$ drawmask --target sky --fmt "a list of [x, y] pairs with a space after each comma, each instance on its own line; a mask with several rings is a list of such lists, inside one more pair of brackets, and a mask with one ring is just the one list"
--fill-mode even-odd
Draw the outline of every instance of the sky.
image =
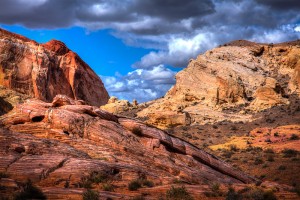
[[139, 103], [162, 97], [175, 82], [175, 74], [187, 66], [189, 60], [204, 52], [221, 44], [234, 40], [243, 39], [257, 42], [274, 43], [300, 39], [300, 0], [294, 0], [148, 0], [0, 0], [0, 27], [13, 32], [18, 33], [42, 43], [55, 39], [63, 41], [69, 48], [77, 53], [101, 78], [110, 95], [129, 100], [137, 99]]

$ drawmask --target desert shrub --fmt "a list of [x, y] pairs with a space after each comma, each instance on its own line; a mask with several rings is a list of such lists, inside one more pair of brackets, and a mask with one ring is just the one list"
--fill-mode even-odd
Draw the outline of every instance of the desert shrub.
[[281, 164], [278, 168], [278, 170], [286, 170], [286, 166], [282, 165]]
[[92, 188], [92, 184], [106, 183], [109, 182], [113, 177], [115, 168], [110, 170], [106, 171], [92, 171], [88, 176], [82, 177], [80, 183], [79, 182], [79, 187], [84, 188], [90, 189]]
[[166, 200], [193, 200], [193, 197], [189, 194], [184, 186], [180, 187], [176, 187], [172, 186], [166, 193]]
[[131, 198], [131, 200], [144, 200], [146, 199], [142, 196], [138, 196]]
[[279, 133], [277, 132], [275, 132], [274, 135], [274, 137], [279, 137]]
[[277, 198], [272, 190], [266, 190], [268, 191], [264, 191], [263, 194], [263, 199], [266, 200], [277, 200]]
[[226, 158], [231, 158], [231, 157], [234, 153], [231, 151], [227, 151], [229, 150], [224, 149], [221, 155], [222, 156]]
[[297, 150], [291, 149], [286, 149], [282, 150], [282, 152], [285, 158], [286, 157], [293, 157], [297, 156], [298, 152]]
[[[256, 187], [246, 187], [241, 190], [240, 189], [237, 193], [233, 191], [231, 190], [228, 191], [226, 198], [226, 200], [231, 200], [227, 197], [229, 196], [228, 194], [230, 194], [232, 198], [230, 199], [235, 200], [239, 200], [243, 199], [248, 200], [277, 200], [277, 199], [273, 191], [271, 190], [263, 190], [262, 188]], [[237, 194], [237, 199], [236, 196], [233, 196]], [[230, 192], [232, 193], [229, 193]]]
[[114, 186], [110, 183], [105, 183], [103, 184], [102, 185], [102, 189], [105, 191], [114, 191]]
[[90, 177], [89, 178], [92, 183], [103, 183], [108, 181], [109, 177], [108, 173], [100, 171], [99, 172], [97, 171], [93, 171], [90, 175]]
[[143, 135], [142, 130], [140, 127], [135, 127], [132, 129], [132, 133], [138, 136], [142, 136]]
[[82, 177], [80, 183], [79, 182], [79, 187], [82, 188], [91, 189], [92, 188], [92, 184], [93, 184], [91, 180], [90, 181], [89, 177]]
[[256, 165], [263, 164], [263, 160], [259, 157], [256, 157], [254, 163]]
[[295, 134], [292, 134], [290, 138], [288, 139], [293, 140], [299, 140], [299, 136]]
[[208, 197], [216, 197], [223, 196], [223, 193], [220, 189], [220, 184], [216, 183], [215, 183], [211, 185], [210, 189], [211, 191], [204, 192], [204, 194]]
[[263, 168], [267, 168], [268, 166], [269, 165], [265, 164], [261, 167]]
[[132, 181], [128, 184], [128, 188], [130, 191], [134, 191], [137, 190], [142, 187], [140, 182], [138, 180], [134, 180]]
[[10, 176], [5, 172], [0, 172], [0, 179], [3, 178], [8, 178]]
[[83, 200], [98, 200], [99, 198], [99, 193], [95, 191], [89, 189], [82, 194], [83, 198]]
[[145, 178], [141, 178], [134, 180], [129, 183], [128, 185], [128, 189], [132, 191], [136, 190], [142, 187], [142, 186], [147, 187], [153, 187], [154, 185], [154, 183], [152, 181], [148, 180]]
[[151, 181], [146, 179], [142, 179], [141, 182], [142, 185], [148, 187], [153, 187], [154, 185], [155, 184]]
[[274, 162], [274, 156], [272, 155], [268, 155], [267, 157], [267, 161], [272, 162]]
[[211, 187], [212, 192], [218, 193], [220, 190], [220, 184], [216, 183], [214, 183]]
[[264, 141], [268, 143], [272, 143], [271, 139], [269, 138], [268, 138]]
[[236, 146], [238, 145], [232, 144], [230, 145], [229, 146], [230, 151], [238, 151], [240, 149]]
[[240, 200], [241, 199], [241, 195], [237, 193], [234, 189], [235, 188], [229, 187], [228, 191], [226, 195], [226, 200]]
[[14, 199], [17, 200], [35, 199], [46, 199], [46, 197], [41, 190], [32, 184], [31, 180], [28, 180], [22, 187], [21, 192], [17, 193]]
[[273, 149], [272, 148], [268, 148], [264, 150], [264, 153], [274, 154], [275, 153]]

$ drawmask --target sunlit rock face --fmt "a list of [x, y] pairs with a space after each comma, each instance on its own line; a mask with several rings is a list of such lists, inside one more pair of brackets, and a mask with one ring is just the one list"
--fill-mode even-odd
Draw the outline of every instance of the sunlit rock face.
[[208, 51], [198, 56], [195, 60], [191, 60], [188, 66], [176, 75], [176, 83], [168, 92], [164, 98], [152, 102], [150, 106], [138, 113], [139, 118], [149, 116], [148, 123], [164, 128], [168, 128], [179, 125], [200, 124], [212, 123], [225, 120], [229, 120], [235, 122], [253, 120], [252, 114], [275, 106], [289, 104], [289, 97], [294, 96], [299, 97], [300, 91], [300, 42], [296, 41], [279, 44], [259, 44], [241, 40], [229, 43]]
[[8, 32], [4, 30], [0, 29], [0, 84], [15, 91], [40, 99], [44, 101], [51, 102], [57, 94], [63, 94], [75, 99], [82, 100], [91, 105], [98, 106], [107, 103], [109, 96], [101, 80], [89, 66], [75, 53], [66, 47], [66, 45], [59, 41], [52, 40], [45, 44], [41, 44], [19, 35]]

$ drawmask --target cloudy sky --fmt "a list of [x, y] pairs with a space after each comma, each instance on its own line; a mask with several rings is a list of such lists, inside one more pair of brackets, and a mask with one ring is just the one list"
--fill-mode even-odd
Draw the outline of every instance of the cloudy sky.
[[39, 42], [45, 42], [53, 38], [61, 40], [82, 57], [96, 72], [102, 79], [111, 95], [130, 100], [137, 99], [141, 102], [161, 97], [175, 83], [174, 74], [187, 65], [188, 60], [195, 57], [206, 50], [231, 40], [244, 39], [259, 42], [273, 43], [291, 40], [300, 39], [300, 0], [295, 0], [0, 0], [0, 27], [26, 36]]

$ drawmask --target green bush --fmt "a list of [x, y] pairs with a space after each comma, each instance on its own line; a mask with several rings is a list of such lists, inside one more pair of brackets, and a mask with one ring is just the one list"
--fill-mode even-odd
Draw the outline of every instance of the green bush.
[[94, 171], [90, 174], [90, 178], [88, 178], [92, 181], [90, 182], [97, 183], [104, 183], [108, 181], [109, 177], [109, 175], [105, 172], [99, 171], [101, 172]]
[[259, 157], [256, 157], [254, 163], [256, 165], [263, 164], [263, 160]]
[[146, 179], [142, 179], [141, 182], [143, 183], [140, 183], [144, 186], [149, 187], [153, 187], [154, 185], [155, 184], [151, 181]]
[[232, 144], [230, 145], [229, 146], [230, 151], [238, 151], [240, 149], [236, 146], [238, 145]]
[[148, 180], [145, 178], [140, 178], [135, 180], [134, 180], [129, 183], [128, 188], [128, 189], [132, 191], [135, 190], [136, 190], [142, 187], [142, 186], [147, 187], [153, 187], [154, 185], [154, 183], [152, 181]]
[[142, 187], [140, 181], [136, 180], [131, 181], [128, 185], [128, 189], [131, 191], [133, 191], [137, 190]]
[[83, 200], [98, 200], [99, 198], [99, 193], [95, 191], [88, 189], [88, 190], [84, 192], [82, 196], [83, 196]]
[[104, 183], [103, 185], [102, 183], [102, 187], [104, 191], [114, 191], [114, 186], [112, 184], [108, 183]]
[[172, 186], [166, 193], [166, 200], [193, 200], [193, 197], [189, 194], [184, 186], [180, 187], [176, 187]]
[[235, 188], [230, 187], [228, 190], [227, 194], [226, 195], [226, 200], [240, 200], [241, 199], [241, 195], [237, 193], [234, 189]]
[[22, 191], [20, 193], [16, 194], [14, 199], [17, 200], [37, 199], [46, 199], [46, 197], [40, 189], [36, 187], [32, 184], [31, 180], [28, 180], [22, 187]]
[[290, 138], [288, 139], [293, 140], [299, 140], [299, 136], [295, 134], [292, 134]]
[[283, 155], [284, 153], [284, 157], [290, 158], [288, 157], [293, 157], [297, 156], [298, 152], [297, 150], [291, 149], [284, 149], [285, 150], [282, 150]]

